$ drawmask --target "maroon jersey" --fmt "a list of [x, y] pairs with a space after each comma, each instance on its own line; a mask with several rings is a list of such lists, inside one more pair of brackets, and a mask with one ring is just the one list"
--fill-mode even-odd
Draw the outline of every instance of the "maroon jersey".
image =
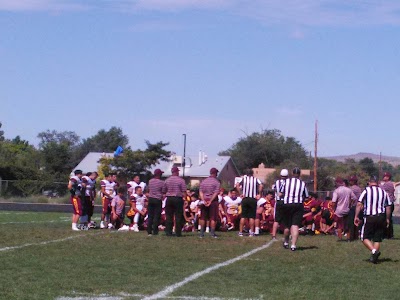
[[304, 210], [304, 214], [311, 212], [316, 213], [320, 205], [318, 201], [314, 199], [311, 199], [303, 202]]

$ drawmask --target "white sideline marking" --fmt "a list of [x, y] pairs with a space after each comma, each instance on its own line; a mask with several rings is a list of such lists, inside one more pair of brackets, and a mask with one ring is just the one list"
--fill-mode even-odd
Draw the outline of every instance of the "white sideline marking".
[[89, 234], [84, 234], [71, 236], [61, 239], [46, 241], [38, 243], [29, 243], [17, 246], [12, 246], [8, 247], [0, 248], [0, 252], [5, 252], [7, 251], [19, 249], [31, 246], [46, 245], [48, 244], [62, 242], [75, 239], [77, 238], [84, 237], [91, 235], [97, 235], [102, 234], [106, 231], [97, 233]]
[[200, 277], [218, 269], [227, 266], [245, 258], [254, 254], [271, 246], [275, 242], [272, 240], [260, 247], [254, 249], [248, 252], [229, 260], [215, 265], [208, 268], [204, 270], [193, 274], [187, 277], [183, 280], [172, 285], [168, 286], [161, 291], [155, 294], [143, 298], [142, 300], [150, 300], [155, 299], [166, 298], [166, 296], [182, 286]]
[[13, 215], [17, 214], [18, 215], [25, 215], [30, 213], [26, 212], [6, 212], [2, 211], [4, 212], [0, 212], [0, 215], [8, 215], [13, 214]]
[[[141, 298], [146, 296], [145, 295], [139, 294], [129, 294], [121, 293], [120, 296], [112, 296], [101, 294], [102, 295], [92, 296], [87, 296], [65, 297], [57, 297], [56, 300], [122, 300], [127, 297], [131, 298], [132, 297], [137, 297]], [[170, 299], [191, 300], [245, 300], [247, 299], [232, 298], [210, 297], [206, 297], [184, 296], [167, 296], [163, 298], [166, 299]], [[261, 299], [263, 298], [251, 298], [251, 300], [254, 300]]]
[[16, 221], [6, 222], [0, 222], [0, 225], [13, 224], [27, 224], [44, 223], [48, 223], [65, 222], [70, 221], [70, 217], [68, 220], [57, 220], [41, 221], [24, 221], [20, 222]]

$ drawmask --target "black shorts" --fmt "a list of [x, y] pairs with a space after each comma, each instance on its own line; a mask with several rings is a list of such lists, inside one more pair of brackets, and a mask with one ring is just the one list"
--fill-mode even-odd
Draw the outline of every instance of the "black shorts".
[[300, 227], [302, 224], [302, 220], [304, 211], [304, 207], [302, 203], [297, 203], [299, 204], [283, 204], [281, 208], [282, 224], [283, 224], [285, 228], [289, 228], [293, 225], [296, 225]]
[[283, 205], [283, 201], [282, 200], [278, 200], [275, 202], [274, 213], [274, 220], [275, 222], [282, 223], [282, 216], [281, 209]]
[[254, 198], [249, 197], [245, 197], [242, 201], [241, 203], [242, 211], [241, 217], [244, 218], [248, 218], [255, 219], [256, 217], [257, 204], [257, 200]]
[[386, 228], [386, 215], [384, 214], [379, 214], [381, 215], [371, 216], [365, 216], [364, 219], [364, 224], [361, 231], [361, 239], [363, 240], [365, 239], [370, 240], [374, 242], [381, 242], [384, 237]]

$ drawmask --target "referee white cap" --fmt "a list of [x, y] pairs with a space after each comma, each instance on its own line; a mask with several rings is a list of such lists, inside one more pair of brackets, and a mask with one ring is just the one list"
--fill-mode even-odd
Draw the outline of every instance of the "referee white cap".
[[287, 169], [282, 169], [280, 173], [280, 176], [285, 177], [286, 177], [290, 174], [289, 173]]

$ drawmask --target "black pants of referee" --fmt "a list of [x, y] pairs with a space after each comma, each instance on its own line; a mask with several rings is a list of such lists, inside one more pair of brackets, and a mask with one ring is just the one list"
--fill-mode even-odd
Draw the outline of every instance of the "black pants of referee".
[[167, 236], [172, 236], [172, 232], [174, 220], [174, 216], [175, 218], [175, 232], [177, 237], [181, 236], [183, 221], [183, 205], [184, 201], [182, 197], [174, 197], [168, 196], [166, 202], [165, 212], [166, 214], [166, 227], [165, 231]]
[[147, 226], [147, 230], [148, 234], [152, 234], [157, 235], [158, 233], [158, 228], [161, 215], [162, 207], [162, 200], [155, 198], [149, 198], [148, 205], [148, 213]]

